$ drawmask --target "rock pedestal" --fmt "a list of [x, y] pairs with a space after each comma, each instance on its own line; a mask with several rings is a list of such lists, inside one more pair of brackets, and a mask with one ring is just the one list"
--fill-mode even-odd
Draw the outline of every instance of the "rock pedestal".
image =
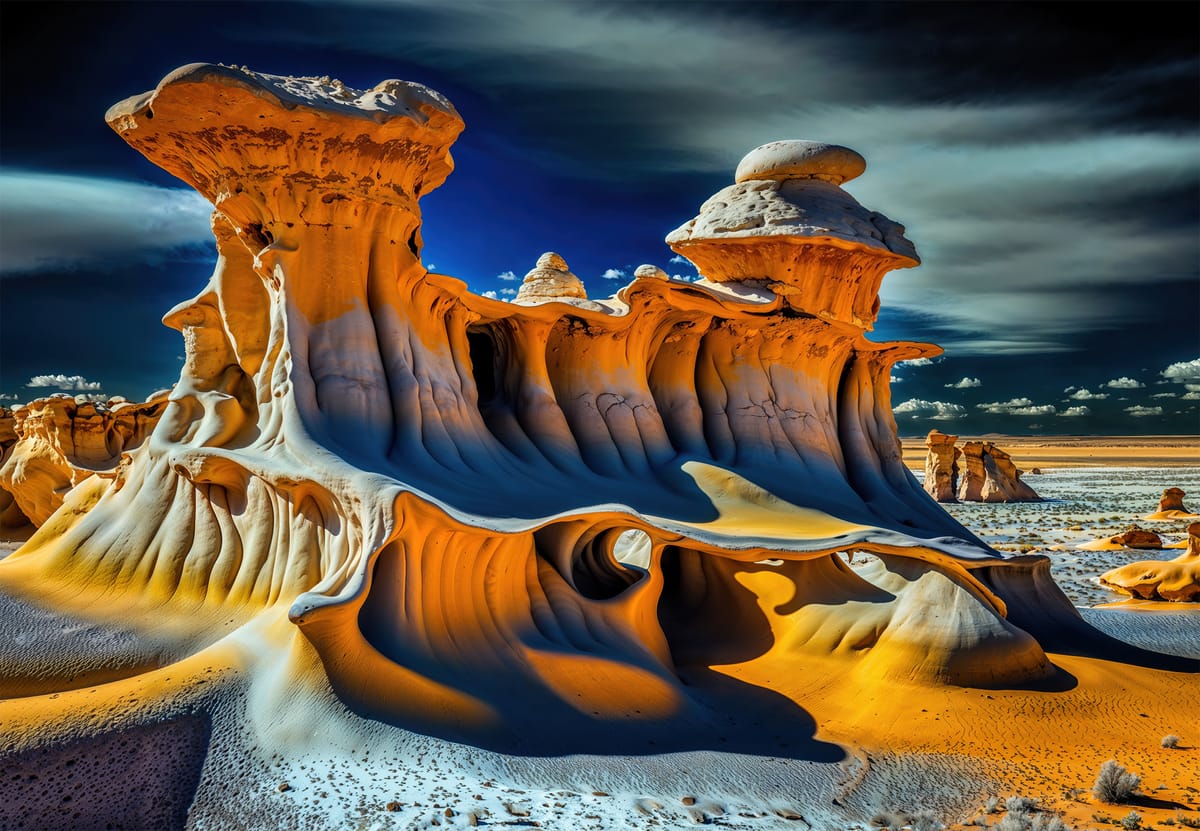
[[958, 436], [944, 434], [937, 430], [931, 430], [926, 439], [927, 452], [925, 470], [924, 489], [939, 503], [957, 503], [959, 471], [958, 460], [962, 453], [955, 445]]
[[963, 466], [965, 470], [959, 485], [958, 499], [965, 502], [1027, 502], [1040, 501], [1041, 497], [1029, 486], [1020, 479], [1021, 473], [1012, 461], [1010, 455], [992, 443], [992, 442], [965, 442], [962, 451]]

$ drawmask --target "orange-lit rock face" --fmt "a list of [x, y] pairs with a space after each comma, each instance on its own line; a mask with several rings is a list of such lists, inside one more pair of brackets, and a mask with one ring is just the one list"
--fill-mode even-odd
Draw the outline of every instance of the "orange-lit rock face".
[[1101, 576], [1101, 583], [1114, 590], [1136, 598], [1182, 602], [1200, 602], [1200, 523], [1193, 523], [1188, 526], [1188, 543], [1186, 552], [1177, 558], [1167, 561], [1137, 561], [1110, 571]]
[[997, 502], [1021, 502], [1040, 501], [1038, 494], [1020, 479], [1021, 473], [1012, 461], [1010, 455], [990, 442], [966, 442], [962, 448], [961, 455], [965, 471], [960, 481], [958, 499], [962, 501]]
[[84, 479], [94, 474], [112, 476], [120, 463], [122, 454], [139, 446], [151, 433], [165, 405], [165, 395], [141, 404], [124, 402], [109, 406], [63, 396], [32, 401], [4, 419], [9, 425], [0, 436], [4, 444], [3, 462], [0, 466], [0, 486], [10, 495], [12, 508], [4, 504], [0, 520], [6, 526], [18, 526], [21, 514], [35, 525], [41, 525], [62, 505], [65, 494]]
[[956, 497], [959, 471], [958, 459], [963, 452], [955, 447], [958, 437], [933, 430], [926, 437], [927, 450], [924, 488], [937, 502], [952, 503], [957, 501]]
[[[420, 262], [418, 199], [449, 172], [448, 146], [463, 126], [448, 103], [428, 90], [389, 81], [363, 94], [320, 79], [283, 79], [223, 67], [191, 66], [171, 74], [155, 91], [113, 107], [109, 122], [130, 144], [213, 199], [219, 258], [210, 284], [165, 317], [185, 337], [186, 364], [158, 426], [108, 488], [74, 492], [54, 519], [0, 569], [108, 589], [106, 603], [165, 603], [165, 609], [259, 609], [280, 603], [318, 653], [336, 690], [362, 711], [445, 735], [508, 746], [536, 734], [540, 749], [578, 750], [576, 726], [646, 730], [689, 720], [702, 710], [679, 677], [691, 667], [756, 661], [783, 668], [801, 656], [833, 660], [866, 677], [992, 685], [1029, 682], [1053, 671], [1035, 636], [1082, 625], [1040, 558], [1000, 559], [937, 507], [904, 468], [890, 408], [889, 373], [894, 362], [938, 353], [931, 345], [867, 341], [878, 283], [887, 269], [917, 263], [896, 225], [854, 203], [836, 184], [854, 170], [852, 155], [790, 150], [752, 166], [745, 194], [784, 230], [728, 238], [702, 214], [674, 244], [711, 279], [698, 284], [669, 281], [651, 268], [611, 299], [583, 299], [561, 258], [545, 257], [530, 306], [473, 296], [459, 280], [426, 273]], [[851, 549], [879, 555], [874, 571], [855, 574], [837, 554]]]

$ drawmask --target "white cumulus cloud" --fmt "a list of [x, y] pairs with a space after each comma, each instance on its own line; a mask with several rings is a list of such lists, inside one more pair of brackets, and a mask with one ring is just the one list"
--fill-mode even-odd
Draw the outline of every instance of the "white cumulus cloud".
[[624, 270], [613, 268], [607, 268], [601, 276], [604, 280], [616, 280], [625, 279], [627, 275]]
[[1183, 384], [1187, 390], [1193, 392], [1200, 391], [1200, 358], [1189, 361], [1174, 363], [1170, 365], [1160, 373], [1166, 380]]
[[481, 296], [491, 299], [498, 299], [497, 291], [492, 290], [488, 290], [481, 293]]
[[1091, 411], [1087, 406], [1080, 405], [1069, 407], [1057, 414], [1062, 417], [1080, 417], [1090, 415]]
[[512, 271], [508, 270], [497, 275], [497, 279], [503, 281], [515, 281], [517, 278], [516, 274]]
[[1141, 405], [1136, 405], [1125, 408], [1125, 412], [1136, 417], [1156, 416], [1164, 414], [1161, 406], [1148, 407]]
[[27, 382], [26, 386], [32, 388], [41, 388], [78, 391], [93, 391], [102, 389], [102, 383], [91, 381], [79, 375], [48, 374], [34, 376]]
[[1108, 381], [1103, 386], [1113, 389], [1134, 389], [1143, 388], [1145, 385], [1137, 380], [1124, 376]]
[[1068, 397], [1073, 400], [1101, 400], [1106, 399], [1110, 396], [1106, 393], [1092, 393], [1086, 388], [1079, 388]]
[[953, 403], [920, 399], [911, 399], [895, 406], [892, 411], [897, 414], [918, 418], [925, 417], [934, 420], [951, 420], [964, 416], [967, 412], [965, 407]]
[[976, 388], [982, 386], [981, 382], [978, 378], [970, 377], [964, 377], [956, 382], [944, 385], [947, 388], [959, 389]]
[[998, 402], [982, 403], [975, 406], [990, 414], [1028, 416], [1054, 415], [1057, 411], [1053, 405], [1035, 405], [1028, 397], [1018, 397], [1005, 402]]

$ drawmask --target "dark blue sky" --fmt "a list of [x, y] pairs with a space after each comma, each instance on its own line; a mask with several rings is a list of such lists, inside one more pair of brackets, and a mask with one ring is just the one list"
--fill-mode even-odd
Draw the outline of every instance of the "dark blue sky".
[[425, 262], [483, 292], [510, 293], [543, 250], [559, 251], [596, 297], [616, 291], [644, 261], [693, 278], [661, 240], [730, 179], [739, 157], [758, 144], [787, 137], [847, 143], [867, 156], [868, 172], [847, 187], [864, 204], [906, 224], [925, 265], [887, 277], [876, 339], [930, 340], [948, 354], [932, 365], [900, 367], [893, 392], [901, 432], [1020, 433], [1198, 433], [1200, 429], [1200, 8], [1195, 4], [875, 4], [464, 2], [0, 4], [0, 393], [8, 403], [71, 388], [139, 398], [176, 380], [182, 348], [179, 336], [158, 323], [164, 311], [197, 291], [212, 270], [205, 203], [124, 144], [102, 121], [110, 103], [153, 87], [170, 69], [194, 61], [232, 63], [275, 74], [329, 75], [362, 89], [390, 76], [427, 83], [452, 99], [468, 126], [453, 150], [458, 170], [424, 201]]

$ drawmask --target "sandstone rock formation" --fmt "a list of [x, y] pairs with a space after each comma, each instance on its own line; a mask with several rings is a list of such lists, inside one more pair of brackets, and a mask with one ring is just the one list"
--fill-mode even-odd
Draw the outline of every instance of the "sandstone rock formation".
[[[30, 521], [21, 510], [12, 493], [0, 478], [0, 533], [7, 534], [30, 525]], [[18, 438], [15, 429], [15, 416], [11, 410], [0, 406], [0, 471], [8, 462]]]
[[516, 297], [514, 303], [531, 305], [546, 302], [569, 302], [587, 299], [586, 289], [582, 281], [570, 271], [564, 259], [558, 253], [548, 252], [540, 256], [535, 267], [526, 274]]
[[965, 442], [962, 451], [964, 473], [959, 483], [958, 500], [966, 502], [1025, 502], [1040, 501], [1040, 496], [1029, 486], [1020, 479], [1022, 472], [1016, 468], [1009, 454], [990, 442]]
[[944, 434], [935, 429], [930, 431], [926, 439], [927, 452], [925, 470], [924, 489], [939, 503], [952, 503], [957, 502], [959, 471], [958, 459], [963, 453], [955, 446], [958, 436]]
[[793, 310], [870, 330], [878, 313], [878, 290], [885, 272], [919, 264], [914, 246], [903, 236], [904, 227], [877, 212], [866, 209], [839, 186], [863, 173], [865, 162], [853, 149], [810, 141], [778, 141], [754, 149], [738, 165], [735, 183], [718, 192], [701, 206], [699, 215], [668, 235], [667, 241], [674, 250], [691, 260], [706, 279], [715, 282], [761, 280]]
[[[775, 143], [749, 153], [737, 178], [668, 239], [706, 278], [695, 283], [639, 278], [607, 300], [588, 301], [559, 256], [543, 256], [514, 305], [483, 298], [422, 266], [419, 201], [453, 169], [449, 148], [464, 124], [446, 99], [419, 85], [389, 80], [370, 90], [197, 63], [174, 71], [152, 91], [111, 107], [108, 122], [130, 145], [210, 199], [219, 258], [209, 283], [164, 319], [184, 335], [185, 366], [154, 431], [107, 480], [93, 476], [69, 492], [51, 521], [0, 567], [8, 584], [37, 593], [50, 576], [64, 604], [102, 595], [106, 610], [155, 608], [157, 616], [287, 615], [294, 628], [253, 650], [317, 656], [333, 688], [357, 713], [480, 744], [563, 753], [667, 723], [673, 733], [710, 715], [697, 685], [681, 680], [721, 662], [763, 666], [765, 678], [784, 678], [817, 661], [863, 678], [967, 685], [1025, 684], [1056, 674], [1038, 639], [1086, 650], [1093, 634], [1052, 581], [1045, 557], [1002, 558], [931, 502], [905, 468], [890, 405], [889, 373], [896, 361], [939, 354], [933, 345], [868, 341], [885, 272], [918, 264], [901, 226], [863, 207], [840, 187], [864, 168], [853, 150], [808, 142]], [[1021, 492], [1007, 455], [979, 450], [968, 458], [974, 499]], [[872, 568], [855, 573], [838, 554], [852, 549], [877, 555]]]
[[1169, 561], [1142, 561], [1131, 563], [1103, 574], [1100, 579], [1102, 584], [1111, 589], [1141, 599], [1187, 602], [1200, 602], [1200, 523], [1193, 523], [1188, 526], [1188, 546], [1184, 555]]
[[0, 418], [0, 440], [4, 446], [3, 462], [0, 466], [0, 486], [13, 502], [0, 517], [0, 525], [19, 525], [20, 515], [39, 527], [62, 505], [65, 495], [83, 480], [92, 475], [114, 476], [123, 454], [141, 445], [150, 434], [167, 404], [167, 392], [162, 392], [137, 405], [117, 398], [106, 404], [61, 394], [33, 401]]
[[1164, 490], [1157, 509], [1155, 512], [1145, 517], [1146, 520], [1159, 521], [1165, 521], [1188, 518], [1198, 516], [1187, 509], [1183, 501], [1185, 494], [1183, 490], [1177, 487], [1172, 487]]

